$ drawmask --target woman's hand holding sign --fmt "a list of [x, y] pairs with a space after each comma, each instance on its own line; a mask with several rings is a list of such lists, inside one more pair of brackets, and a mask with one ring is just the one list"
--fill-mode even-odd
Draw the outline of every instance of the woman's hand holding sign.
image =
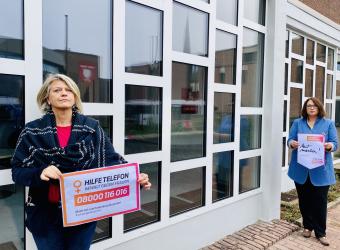
[[140, 173], [138, 179], [138, 183], [143, 187], [144, 187], [145, 190], [149, 190], [151, 187], [151, 183], [149, 182], [149, 178], [147, 174], [143, 173]]
[[45, 168], [42, 172], [40, 176], [41, 180], [45, 181], [49, 181], [51, 179], [59, 179], [59, 178], [62, 174], [58, 168], [53, 165], [49, 165], [49, 166]]

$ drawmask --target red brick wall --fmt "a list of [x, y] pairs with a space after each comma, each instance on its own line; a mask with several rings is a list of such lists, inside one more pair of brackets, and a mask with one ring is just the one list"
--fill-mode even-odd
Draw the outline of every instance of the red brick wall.
[[299, 0], [308, 6], [312, 8], [320, 13], [325, 16], [337, 23], [340, 24], [340, 0]]

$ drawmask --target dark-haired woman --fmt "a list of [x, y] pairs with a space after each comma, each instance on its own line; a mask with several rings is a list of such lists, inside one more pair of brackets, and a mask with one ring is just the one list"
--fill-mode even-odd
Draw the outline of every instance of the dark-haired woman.
[[[289, 147], [293, 149], [291, 161], [289, 165], [288, 175], [295, 183], [296, 189], [298, 194], [300, 211], [302, 215], [304, 229], [302, 235], [307, 238], [310, 237], [313, 230], [317, 239], [325, 246], [329, 245], [326, 235], [327, 203], [327, 198], [329, 187], [336, 182], [331, 152], [337, 150], [338, 144], [336, 127], [333, 121], [325, 118], [325, 111], [321, 102], [316, 98], [312, 97], [307, 99], [304, 104], [302, 110], [302, 117], [294, 121], [290, 131], [287, 143]], [[310, 169], [302, 165], [297, 162], [297, 150], [299, 146], [298, 138], [298, 134], [319, 134], [324, 135], [325, 139], [324, 147], [325, 153], [325, 164], [316, 168]]]

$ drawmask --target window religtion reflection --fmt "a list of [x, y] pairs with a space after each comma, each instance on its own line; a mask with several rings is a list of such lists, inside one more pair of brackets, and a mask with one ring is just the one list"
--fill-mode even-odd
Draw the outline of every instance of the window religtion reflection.
[[212, 193], [212, 198], [213, 202], [233, 196], [233, 181], [234, 155], [233, 151], [228, 151], [226, 152], [219, 152], [213, 154], [213, 160]]
[[314, 41], [307, 39], [307, 44], [306, 59], [306, 63], [309, 64], [314, 65], [314, 43], [315, 45]]
[[141, 153], [144, 152], [157, 151], [161, 149], [161, 94], [161, 89], [156, 87], [137, 86], [127, 85], [125, 95], [126, 95], [125, 106], [125, 154]]
[[227, 0], [229, 1], [223, 0], [217, 0], [216, 3], [216, 18], [219, 20], [235, 25], [237, 25], [238, 2], [237, 0]]
[[333, 75], [327, 74], [327, 79], [326, 94], [326, 98], [328, 99], [332, 99], [333, 87]]
[[244, 17], [250, 20], [260, 24], [263, 25], [265, 24], [265, 19], [266, 7], [265, 0], [244, 0]]
[[303, 61], [302, 61], [295, 59], [292, 58], [291, 63], [291, 82], [299, 83], [303, 83]]
[[197, 158], [205, 156], [206, 103], [206, 92], [207, 68], [200, 66], [174, 62], [172, 66], [172, 93], [171, 138], [171, 162], [176, 161]]
[[334, 50], [330, 48], [328, 48], [327, 66], [327, 69], [330, 70], [334, 70]]
[[313, 70], [309, 69], [306, 68], [305, 71], [305, 97], [312, 97], [313, 95]]
[[240, 151], [250, 150], [257, 149], [261, 148], [261, 144], [262, 124], [262, 116], [260, 115], [241, 115], [240, 122]]
[[151, 75], [162, 76], [162, 53], [163, 49], [162, 42], [163, 40], [162, 33], [163, 15], [161, 11], [139, 4], [128, 1], [126, 3], [125, 34], [125, 71], [131, 73], [146, 74]]
[[260, 187], [260, 176], [261, 160], [261, 156], [256, 156], [258, 157], [254, 157], [240, 160], [239, 173], [239, 193], [243, 193]]
[[23, 0], [9, 0], [5, 1], [0, 1], [0, 24], [6, 24], [4, 25], [0, 25], [0, 57], [6, 58], [17, 59], [24, 59], [24, 9], [24, 5]]
[[172, 32], [173, 36], [172, 42], [173, 46], [173, 50], [186, 53], [202, 56], [208, 56], [208, 14], [206, 13], [190, 7], [176, 2], [174, 2], [173, 7], [173, 23]]
[[50, 73], [62, 73], [66, 74], [76, 81], [80, 90], [82, 101], [87, 102], [109, 103], [112, 102], [112, 10], [111, 1], [107, 0], [101, 1], [99, 5], [96, 1], [86, 1], [76, 0], [71, 3], [65, 0], [58, 1], [46, 0], [43, 3], [43, 72], [44, 76]]
[[292, 52], [296, 54], [303, 55], [304, 55], [304, 37], [292, 32], [291, 34], [292, 38]]
[[300, 111], [301, 113], [302, 105], [302, 89], [298, 88], [291, 88], [290, 91], [290, 102], [289, 121], [289, 129], [292, 125], [293, 121], [301, 116]]
[[324, 101], [324, 97], [325, 79], [325, 68], [317, 65], [316, 67], [316, 71], [315, 88], [315, 95], [321, 102], [322, 104]]
[[318, 43], [317, 44], [317, 56], [316, 54], [317, 61], [324, 62], [326, 61], [326, 46], [322, 45]]

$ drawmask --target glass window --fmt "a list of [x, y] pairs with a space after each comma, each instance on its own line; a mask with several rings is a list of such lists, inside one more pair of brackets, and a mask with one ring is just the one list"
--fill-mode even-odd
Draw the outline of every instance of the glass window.
[[283, 132], [287, 131], [286, 130], [287, 118], [287, 100], [284, 100], [284, 104], [283, 119]]
[[333, 81], [333, 76], [329, 74], [327, 74], [327, 81], [326, 94], [326, 98], [328, 99], [332, 99]]
[[0, 239], [0, 249], [5, 250], [9, 249], [23, 250], [25, 249], [24, 242], [25, 233], [24, 218], [24, 202], [25, 188], [20, 185], [13, 184], [9, 185], [0, 186], [0, 217], [1, 223], [0, 228], [1, 232]]
[[288, 91], [288, 65], [289, 64], [285, 63], [285, 74], [284, 85], [285, 83], [284, 88], [284, 95], [287, 95]]
[[303, 83], [303, 61], [298, 60], [296, 59], [292, 59], [291, 62], [291, 82], [299, 83]]
[[22, 76], [0, 74], [0, 169], [7, 169], [11, 168], [10, 164], [10, 160], [14, 151], [19, 135], [25, 123], [24, 112], [24, 77]]
[[235, 98], [235, 94], [227, 93], [217, 93], [216, 91], [214, 99], [214, 134], [213, 143], [223, 143], [230, 142], [234, 141], [234, 128]]
[[286, 34], [285, 47], [285, 57], [288, 58], [289, 56], [289, 32], [290, 31], [286, 30]]
[[309, 69], [306, 68], [305, 71], [305, 97], [312, 97], [313, 95], [313, 70]]
[[315, 91], [315, 95], [323, 104], [324, 99], [324, 95], [325, 81], [325, 68], [320, 66], [316, 66], [316, 80]]
[[220, 30], [216, 30], [216, 36], [215, 59], [215, 82], [218, 83], [232, 84], [236, 84], [236, 69], [237, 47], [237, 40], [236, 35], [231, 34]]
[[340, 71], [340, 54], [338, 54], [337, 59], [337, 70]]
[[193, 169], [170, 173], [170, 217], [205, 205], [205, 199], [204, 195], [205, 193], [205, 183], [204, 179], [205, 177], [205, 167], [202, 167]]
[[162, 34], [162, 30], [163, 16], [161, 11], [139, 4], [128, 1], [126, 3], [125, 30], [125, 72], [162, 76], [162, 43], [163, 39]]
[[[337, 131], [338, 138], [340, 141], [340, 81], [338, 81], [340, 80], [336, 81], [336, 94], [335, 111], [335, 124]], [[340, 157], [340, 148], [339, 146], [337, 150], [333, 155], [334, 159], [339, 159]]]
[[233, 196], [233, 179], [234, 155], [233, 151], [227, 151], [225, 152], [219, 152], [213, 154], [213, 164], [212, 187], [212, 198], [213, 202], [226, 198]]
[[176, 161], [201, 157], [205, 156], [206, 102], [206, 92], [207, 68], [199, 66], [174, 62], [172, 66], [172, 93], [171, 138], [171, 161]]
[[283, 137], [282, 144], [282, 167], [285, 167], [286, 163], [285, 164], [286, 149], [286, 137]]
[[294, 120], [300, 117], [301, 113], [302, 105], [302, 89], [298, 88], [291, 88], [290, 91], [290, 102], [289, 121], [289, 127], [291, 127]]
[[330, 48], [328, 48], [327, 66], [327, 69], [330, 70], [334, 70], [334, 50]]
[[301, 36], [297, 34], [292, 32], [291, 34], [292, 38], [292, 52], [296, 54], [303, 55], [304, 55], [304, 37]]
[[239, 193], [243, 193], [260, 187], [260, 176], [261, 156], [256, 156], [258, 157], [254, 157], [240, 160], [239, 171]]
[[81, 94], [82, 101], [87, 102], [109, 103], [112, 102], [112, 10], [111, 1], [105, 0], [99, 2], [93, 1], [89, 1], [75, 0], [71, 2], [66, 0], [57, 1], [51, 0], [43, 0], [43, 72], [44, 76], [50, 73], [63, 73], [68, 75], [78, 84]]
[[140, 172], [147, 173], [152, 184], [151, 189], [146, 191], [147, 190], [142, 189], [140, 194], [141, 200], [141, 210], [135, 212], [129, 213], [124, 215], [124, 232], [156, 222], [160, 220], [160, 201], [161, 187], [160, 183], [161, 179], [161, 171], [160, 162], [152, 162], [154, 163], [140, 164]]
[[125, 94], [126, 98], [125, 103], [125, 154], [129, 154], [156, 151], [161, 149], [161, 97], [161, 88], [140, 86], [127, 85]]
[[227, 23], [234, 24], [232, 25], [237, 25], [238, 2], [237, 0], [236, 0], [217, 0], [216, 3], [216, 18]]
[[241, 107], [262, 107], [262, 91], [263, 71], [264, 39], [264, 35], [258, 32], [245, 28], [244, 27], [243, 40], [243, 55], [242, 68]]
[[254, 149], [258, 149], [261, 148], [261, 136], [262, 130], [261, 126], [262, 122], [262, 116], [260, 115], [241, 115], [240, 122], [240, 151], [250, 150]]
[[15, 59], [24, 59], [24, 6], [23, 0], [5, 0], [0, 2], [0, 57]]
[[314, 63], [314, 46], [315, 42], [311, 40], [307, 39], [307, 44], [306, 59], [306, 63], [309, 64], [313, 65]]
[[321, 62], [325, 62], [326, 56], [326, 46], [322, 45], [318, 43], [317, 44], [317, 60]]
[[186, 53], [202, 56], [208, 56], [208, 14], [204, 12], [198, 10], [176, 2], [174, 2], [173, 7], [173, 37], [172, 41], [173, 45], [173, 50]]
[[265, 15], [266, 11], [265, 10], [266, 6], [265, 4], [265, 0], [244, 0], [244, 17], [250, 20], [258, 23], [262, 25], [266, 24], [265, 23]]
[[332, 104], [330, 103], [326, 103], [326, 111], [325, 109], [326, 113], [326, 117], [329, 119], [333, 118], [332, 117]]

